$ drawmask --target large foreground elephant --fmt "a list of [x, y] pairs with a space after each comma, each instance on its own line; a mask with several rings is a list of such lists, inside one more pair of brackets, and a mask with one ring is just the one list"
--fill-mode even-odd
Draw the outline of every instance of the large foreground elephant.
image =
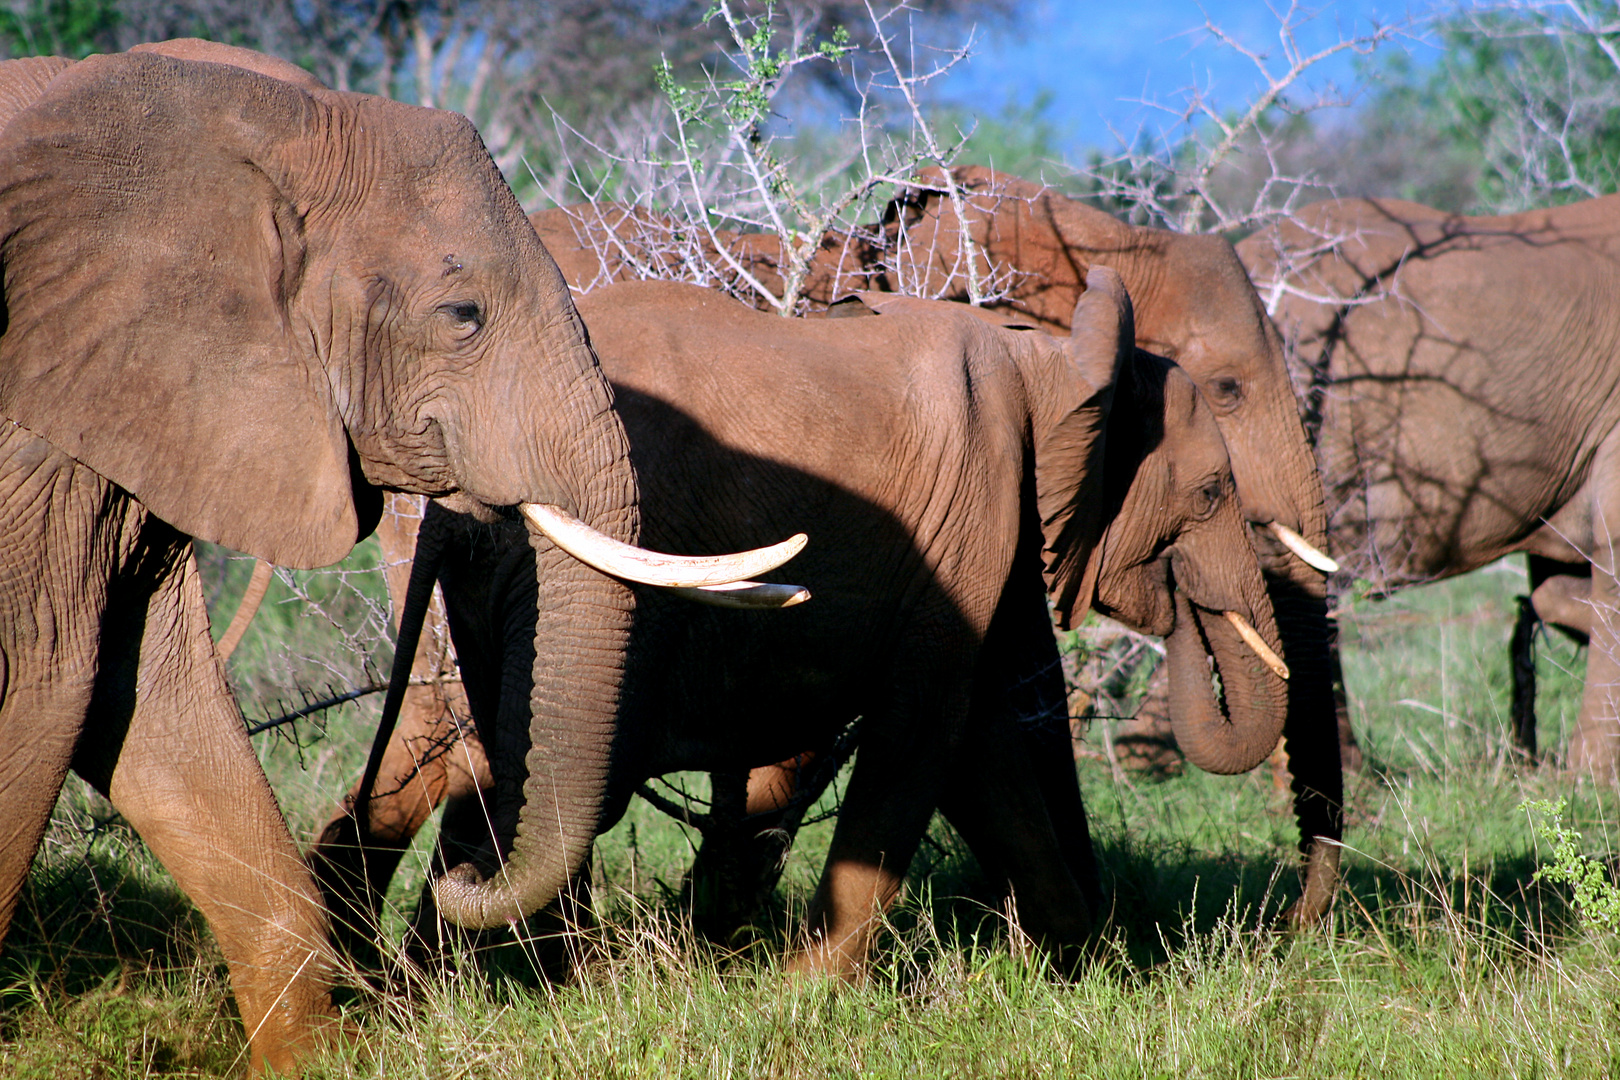
[[[194, 62], [152, 52], [6, 65], [0, 73], [0, 259], [6, 320], [0, 339], [0, 868], [0, 932], [3, 936], [69, 767], [110, 798], [207, 916], [227, 962], [256, 1068], [290, 1069], [331, 1018], [325, 916], [245, 734], [211, 643], [190, 537], [202, 537], [288, 566], [315, 567], [338, 561], [377, 524], [383, 489], [446, 496], [476, 507], [528, 506], [541, 517], [584, 519], [611, 552], [638, 535], [638, 509], [625, 435], [567, 290], [469, 122], [454, 115], [318, 88], [277, 62], [237, 52], [231, 63]], [[628, 586], [548, 550], [543, 575], [571, 605], [568, 648], [548, 654], [533, 707], [563, 722], [618, 696], [634, 601]]]
[[[1094, 923], [1099, 893], [1069, 745], [1066, 704], [1046, 594], [1064, 622], [1095, 606], [1146, 631], [1168, 635], [1182, 733], [1198, 762], [1222, 773], [1247, 770], [1269, 753], [1281, 728], [1286, 696], [1268, 601], [1238, 513], [1224, 447], [1209, 409], [1174, 366], [1135, 351], [1118, 276], [1095, 269], [1066, 345], [1038, 332], [994, 327], [958, 305], [899, 302], [899, 313], [838, 320], [778, 320], [696, 287], [650, 282], [601, 288], [580, 301], [629, 432], [652, 540], [693, 551], [771, 531], [813, 509], [831, 532], [793, 567], [814, 599], [769, 617], [679, 610], [653, 596], [638, 608], [625, 706], [600, 731], [615, 763], [607, 799], [589, 804], [608, 828], [646, 777], [681, 769], [746, 769], [825, 747], [854, 716], [863, 715], [860, 749], [810, 920], [812, 939], [796, 964], [845, 973], [859, 970], [877, 914], [893, 897], [932, 811], [943, 808], [991, 872], [1011, 879], [1026, 926], [1056, 944], [1078, 940]], [[490, 807], [446, 814], [479, 829], [453, 846], [477, 848], [478, 876], [494, 871], [485, 812], [504, 852], [514, 831], [508, 794], [529, 774], [525, 814], [546, 817], [580, 798], [546, 764], [557, 735], [527, 708], [525, 666], [555, 647], [555, 638], [530, 638], [537, 592], [521, 538], [430, 509], [416, 572], [442, 547], [441, 582], [472, 711], [494, 775]], [[551, 901], [565, 883], [557, 878], [518, 898], [491, 884], [494, 901], [475, 907], [435, 889], [451, 921], [480, 926]], [[395, 738], [377, 791], [385, 807], [411, 779], [420, 729]], [[1271, 666], [1246, 643], [1237, 623], [1254, 624]], [[508, 865], [537, 858], [525, 829]], [[316, 861], [338, 866], [347, 856], [324, 845]], [[1218, 702], [1209, 679], [1212, 659], [1225, 693]], [[322, 875], [339, 894], [360, 884]]]
[[1567, 753], [1572, 766], [1606, 777], [1620, 771], [1620, 631], [1610, 616], [1618, 600], [1612, 552], [1620, 520], [1620, 314], [1614, 302], [1620, 275], [1620, 197], [1611, 196], [1546, 210], [1491, 217], [1465, 217], [1398, 200], [1342, 200], [1311, 204], [1278, 226], [1246, 239], [1238, 249], [1292, 348], [1327, 491], [1331, 547], [1349, 577], [1365, 579], [1380, 593], [1465, 572], [1520, 550], [1591, 576], [1590, 583], [1560, 576], [1537, 589], [1536, 602], [1549, 617], [1592, 636], [1580, 721]]
[[[1332, 624], [1327, 615], [1326, 526], [1320, 477], [1300, 417], [1279, 338], [1231, 245], [1221, 238], [1132, 226], [1037, 183], [981, 167], [965, 167], [953, 173], [962, 189], [982, 280], [998, 295], [989, 307], [1064, 334], [1090, 267], [1106, 265], [1119, 273], [1135, 304], [1137, 344], [1174, 361], [1195, 381], [1212, 408], [1229, 451], [1239, 502], [1274, 606], [1291, 678], [1285, 740], [1306, 871], [1304, 895], [1290, 913], [1295, 922], [1310, 923], [1326, 912], [1334, 891], [1342, 832], [1342, 781]], [[743, 269], [769, 288], [780, 289], [779, 254], [768, 236], [718, 234], [720, 253], [712, 241], [637, 209], [602, 203], [545, 211], [531, 218], [573, 288], [586, 289], [603, 281], [677, 272], [734, 288]], [[960, 223], [938, 173], [925, 170], [915, 186], [892, 203], [883, 222], [854, 235], [832, 234], [823, 240], [805, 283], [808, 300], [825, 307], [855, 291], [877, 289], [954, 300], [969, 298]]]

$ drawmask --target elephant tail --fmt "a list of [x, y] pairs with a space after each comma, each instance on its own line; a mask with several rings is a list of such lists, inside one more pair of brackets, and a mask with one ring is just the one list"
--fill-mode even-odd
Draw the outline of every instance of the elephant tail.
[[443, 529], [430, 528], [424, 519], [424, 527], [419, 531], [409, 580], [404, 599], [387, 694], [363, 775], [355, 796], [353, 812], [357, 825], [357, 835], [363, 838], [369, 835], [369, 804], [389, 743], [392, 738], [410, 681], [412, 667], [445, 550]]

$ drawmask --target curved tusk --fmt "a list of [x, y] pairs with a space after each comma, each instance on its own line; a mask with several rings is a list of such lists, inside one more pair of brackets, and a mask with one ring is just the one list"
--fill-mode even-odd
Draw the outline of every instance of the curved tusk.
[[1324, 573], [1330, 574], [1338, 572], [1340, 568], [1336, 561], [1304, 540], [1301, 535], [1273, 520], [1266, 526], [1278, 540], [1294, 554], [1310, 566]]
[[810, 599], [811, 593], [806, 587], [796, 585], [742, 581], [718, 585], [692, 588], [672, 587], [666, 591], [697, 603], [723, 608], [746, 609], [776, 609], [794, 606]]
[[679, 556], [653, 552], [612, 539], [557, 507], [545, 504], [523, 503], [518, 506], [525, 518], [562, 550], [599, 571], [627, 581], [657, 586], [694, 588], [738, 582], [775, 569], [798, 554], [808, 541], [802, 533], [770, 547], [719, 556]]
[[1240, 613], [1231, 610], [1223, 612], [1224, 616], [1232, 625], [1243, 640], [1278, 677], [1286, 681], [1290, 678], [1290, 672], [1283, 660], [1266, 644], [1259, 634]]
[[261, 604], [271, 580], [273, 565], [261, 559], [256, 559], [252, 575], [232, 620], [216, 647], [216, 652], [222, 661], [228, 659], [239, 644]]

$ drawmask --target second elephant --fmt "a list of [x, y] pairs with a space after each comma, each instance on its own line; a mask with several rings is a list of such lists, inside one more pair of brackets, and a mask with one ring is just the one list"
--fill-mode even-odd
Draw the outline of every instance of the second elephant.
[[[993, 326], [952, 305], [851, 320], [785, 321], [749, 310], [712, 291], [654, 281], [603, 288], [581, 301], [631, 437], [648, 521], [669, 525], [657, 538], [669, 549], [703, 552], [812, 515], [825, 525], [793, 570], [815, 599], [789, 611], [757, 614], [687, 609], [647, 595], [638, 606], [628, 690], [599, 728], [613, 778], [601, 795], [577, 796], [545, 772], [556, 733], [529, 710], [527, 666], [554, 644], [532, 639], [537, 589], [524, 536], [435, 509], [423, 526], [426, 548], [444, 547], [440, 579], [474, 717], [490, 758], [494, 836], [462, 837], [485, 848], [462, 878], [492, 874], [501, 858], [550, 841], [528, 831], [513, 845], [511, 792], [542, 802], [596, 797], [602, 830], [612, 825], [645, 778], [680, 769], [746, 769], [826, 746], [855, 715], [864, 716], [861, 743], [798, 965], [848, 974], [861, 968], [877, 914], [893, 899], [932, 812], [942, 807], [988, 866], [1012, 880], [1027, 927], [1056, 944], [1078, 941], [1096, 922], [1099, 891], [1069, 745], [1066, 702], [1045, 594], [1065, 621], [1094, 606], [1148, 633], [1169, 634], [1181, 735], [1195, 761], [1217, 772], [1246, 771], [1268, 754], [1280, 733], [1287, 698], [1268, 599], [1241, 521], [1225, 450], [1209, 408], [1175, 367], [1133, 350], [1128, 303], [1116, 274], [1098, 269], [1076, 311], [1070, 341]], [[519, 901], [528, 912], [554, 899], [563, 881]], [[1235, 623], [1252, 624], [1270, 664], [1245, 643]], [[336, 865], [344, 855], [323, 844], [316, 864]], [[355, 884], [323, 872], [329, 890], [340, 894]], [[1225, 693], [1218, 701], [1208, 675], [1212, 656]]]

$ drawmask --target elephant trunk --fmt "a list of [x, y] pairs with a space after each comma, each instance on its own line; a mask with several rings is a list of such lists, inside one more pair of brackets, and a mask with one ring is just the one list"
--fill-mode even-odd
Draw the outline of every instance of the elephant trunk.
[[[502, 674], [502, 700], [489, 751], [494, 783], [490, 811], [499, 850], [509, 853], [499, 870], [487, 879], [469, 862], [453, 868], [433, 884], [434, 898], [445, 919], [469, 929], [491, 928], [519, 920], [552, 903], [586, 860], [601, 819], [618, 716], [633, 605], [630, 587], [584, 567], [531, 529], [538, 583], [532, 673], [527, 699], [512, 690], [526, 683], [518, 664], [508, 662]], [[517, 641], [507, 641], [506, 655], [527, 655]], [[510, 620], [527, 632], [526, 619]]]
[[[1174, 592], [1175, 626], [1165, 643], [1170, 675], [1170, 711], [1175, 737], [1189, 760], [1204, 770], [1219, 774], [1237, 774], [1254, 768], [1272, 752], [1283, 729], [1287, 700], [1286, 684], [1252, 651], [1228, 620], [1202, 613], [1179, 586]], [[1211, 676], [1210, 657], [1222, 691], [1217, 695]]]
[[[491, 818], [500, 865], [488, 878], [469, 862], [455, 867], [433, 883], [434, 899], [446, 920], [470, 929], [495, 927], [524, 918], [553, 901], [584, 861], [594, 839], [606, 790], [635, 602], [631, 587], [566, 555], [530, 525], [527, 538], [535, 551], [536, 578], [521, 597], [514, 593], [504, 626], [496, 627], [500, 692], [492, 724], [478, 718], [492, 770]], [[468, 489], [496, 505], [539, 503], [559, 506], [614, 540], [635, 544], [641, 531], [636, 486], [627, 439], [585, 331], [555, 264], [536, 241], [536, 256], [524, 264], [562, 312], [542, 325], [487, 415], [504, 419], [472, 434], [466, 468], [480, 470], [481, 486]], [[533, 378], [532, 365], [562, 362], [560, 377], [549, 382]], [[539, 398], [535, 388], [562, 387]]]

